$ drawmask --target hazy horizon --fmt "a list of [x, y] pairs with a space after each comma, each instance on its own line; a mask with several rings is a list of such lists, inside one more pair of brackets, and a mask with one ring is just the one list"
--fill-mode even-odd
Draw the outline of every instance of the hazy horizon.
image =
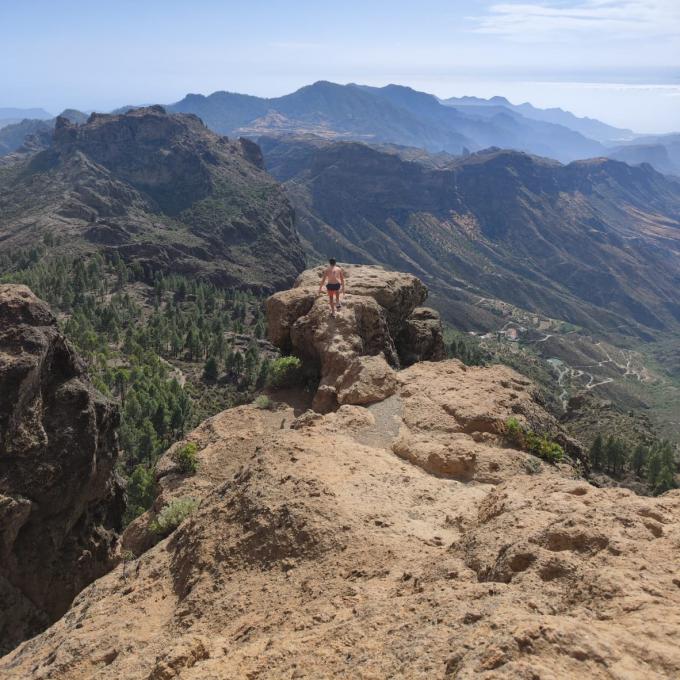
[[173, 103], [188, 93], [210, 94], [218, 89], [270, 97], [286, 94], [318, 80], [375, 85], [402, 84], [446, 98], [453, 96], [504, 96], [517, 105], [527, 101], [540, 108], [556, 107], [642, 133], [662, 133], [680, 130], [680, 4], [672, 0], [562, 0], [455, 2], [425, 0], [418, 4], [377, 0], [369, 5], [353, 0], [324, 8], [306, 0], [273, 7], [271, 2], [238, 3], [201, 0], [191, 5], [170, 1], [150, 0], [142, 6], [123, 0], [112, 6], [93, 6], [80, 0], [67, 0], [56, 5], [45, 0], [28, 0], [20, 5], [0, 7], [0, 24], [6, 28], [0, 50], [3, 74], [0, 80], [0, 107], [42, 107], [55, 114], [66, 108], [106, 111], [128, 104]]

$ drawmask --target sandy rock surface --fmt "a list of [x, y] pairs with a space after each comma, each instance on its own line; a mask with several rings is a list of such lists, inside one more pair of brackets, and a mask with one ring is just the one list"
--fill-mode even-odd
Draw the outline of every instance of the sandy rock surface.
[[671, 492], [657, 499], [636, 497], [628, 491], [593, 488], [567, 466], [524, 467], [531, 455], [505, 447], [497, 431], [509, 415], [550, 427], [550, 419], [534, 401], [529, 382], [505, 367], [467, 368], [456, 361], [419, 364], [399, 373], [394, 395], [368, 407], [345, 405], [326, 415], [282, 404], [274, 412], [245, 406], [220, 413], [187, 436], [199, 446], [199, 471], [192, 478], [180, 475], [169, 452], [159, 464], [161, 504], [188, 495], [200, 501], [199, 509], [167, 538], [85, 589], [62, 620], [0, 661], [1, 677], [67, 680], [281, 678], [675, 678], [680, 674], [680, 585], [676, 571], [680, 532], [680, 492]]

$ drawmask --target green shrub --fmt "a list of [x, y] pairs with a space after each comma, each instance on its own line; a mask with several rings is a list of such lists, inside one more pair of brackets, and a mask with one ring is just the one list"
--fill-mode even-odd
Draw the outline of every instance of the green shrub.
[[269, 410], [273, 408], [273, 403], [269, 396], [261, 394], [254, 400], [254, 404], [255, 404], [257, 408], [264, 410]]
[[302, 380], [302, 364], [299, 358], [292, 356], [285, 356], [279, 358], [272, 362], [269, 371], [269, 384], [275, 388], [282, 388], [295, 386], [300, 384]]
[[550, 463], [555, 463], [560, 462], [563, 458], [564, 452], [561, 446], [555, 442], [550, 440], [544, 435], [542, 436], [530, 431], [526, 435], [526, 447], [527, 451]]
[[198, 468], [198, 461], [197, 456], [198, 448], [196, 444], [192, 442], [190, 442], [179, 448], [173, 453], [172, 458], [178, 465], [182, 473], [192, 475], [196, 473]]
[[540, 435], [530, 430], [524, 429], [516, 418], [510, 418], [505, 422], [506, 438], [511, 444], [536, 456], [550, 463], [556, 463], [561, 461], [564, 456], [564, 450], [559, 444], [549, 439], [544, 435]]
[[530, 458], [524, 461], [524, 466], [526, 473], [530, 475], [537, 474], [541, 471], [542, 467], [540, 462], [534, 458]]
[[162, 509], [150, 526], [152, 531], [162, 537], [169, 535], [174, 530], [198, 508], [199, 502], [195, 499], [191, 497], [184, 497], [172, 501]]
[[524, 448], [524, 431], [518, 420], [512, 416], [506, 422], [506, 436], [509, 441], [520, 448]]

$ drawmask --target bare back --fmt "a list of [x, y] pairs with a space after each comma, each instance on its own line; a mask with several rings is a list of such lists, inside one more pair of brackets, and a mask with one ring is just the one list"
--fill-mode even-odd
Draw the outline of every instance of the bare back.
[[331, 284], [341, 283], [343, 278], [343, 273], [341, 268], [336, 265], [328, 268], [325, 273], [327, 282]]

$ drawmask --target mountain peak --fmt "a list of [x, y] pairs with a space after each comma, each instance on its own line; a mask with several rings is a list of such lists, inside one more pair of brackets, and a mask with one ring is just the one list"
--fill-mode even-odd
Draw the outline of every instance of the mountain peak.
[[[56, 121], [51, 147], [25, 161], [32, 172], [28, 183], [18, 164], [12, 165], [14, 182], [0, 178], [0, 203], [10, 206], [30, 198], [36, 215], [35, 232], [62, 234], [70, 252], [115, 251], [129, 263], [136, 263], [150, 271], [166, 271], [171, 261], [174, 271], [198, 275], [222, 285], [236, 285], [265, 290], [290, 282], [302, 267], [303, 259], [294, 225], [292, 208], [278, 184], [262, 168], [261, 152], [252, 141], [231, 141], [212, 132], [193, 114], [170, 113], [158, 105], [134, 109], [122, 114], [92, 114], [84, 124], [76, 125], [63, 116]], [[16, 230], [0, 241], [6, 249], [25, 247], [35, 236]], [[4, 210], [0, 214], [0, 236], [11, 230], [12, 213]]]

